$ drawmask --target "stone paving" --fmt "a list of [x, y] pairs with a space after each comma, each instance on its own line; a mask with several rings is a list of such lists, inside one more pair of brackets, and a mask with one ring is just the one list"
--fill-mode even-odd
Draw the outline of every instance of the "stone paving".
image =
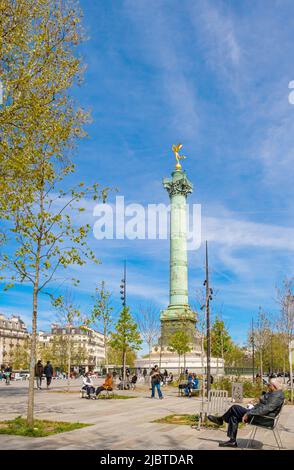
[[[39, 418], [63, 421], [76, 421], [93, 424], [92, 426], [74, 431], [41, 438], [0, 435], [0, 449], [99, 449], [108, 450], [113, 449], [126, 450], [143, 449], [169, 450], [178, 449], [202, 449], [219, 450], [218, 443], [227, 439], [225, 429], [203, 429], [199, 431], [184, 425], [159, 424], [151, 421], [172, 414], [196, 414], [200, 409], [201, 402], [199, 398], [178, 397], [176, 388], [163, 388], [164, 400], [150, 399], [150, 393], [147, 387], [140, 386], [133, 392], [126, 391], [118, 393], [137, 397], [125, 400], [113, 399], [88, 400], [79, 398], [80, 380], [72, 380], [71, 389], [77, 393], [58, 393], [66, 387], [66, 382], [54, 381], [52, 390], [36, 391], [35, 395], [36, 411], [35, 416]], [[28, 382], [12, 383], [9, 387], [0, 381], [0, 412], [1, 420], [10, 419], [20, 415], [25, 415], [26, 409]], [[280, 422], [280, 432], [285, 449], [294, 449], [294, 406], [284, 406]], [[276, 445], [271, 431], [258, 430], [254, 444], [254, 448], [265, 449], [275, 449]], [[238, 444], [240, 449], [245, 447], [251, 430], [251, 426], [246, 426], [238, 432]], [[232, 448], [232, 452], [239, 450]], [[102, 382], [98, 380], [96, 385]]]

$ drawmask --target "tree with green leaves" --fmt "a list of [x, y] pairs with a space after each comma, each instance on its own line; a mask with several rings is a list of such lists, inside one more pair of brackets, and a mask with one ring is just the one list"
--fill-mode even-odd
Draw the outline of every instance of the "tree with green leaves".
[[105, 283], [106, 282], [102, 281], [100, 286], [96, 288], [94, 298], [94, 305], [92, 311], [90, 319], [90, 323], [91, 323], [98, 328], [102, 324], [104, 340], [105, 360], [105, 368], [108, 373], [108, 357], [107, 346], [108, 336], [112, 322], [112, 316], [113, 308], [111, 305], [111, 293], [105, 287]]
[[89, 260], [97, 260], [85, 241], [91, 226], [79, 223], [77, 215], [84, 210], [82, 202], [86, 197], [105, 200], [105, 190], [99, 191], [97, 183], [90, 188], [83, 189], [83, 184], [64, 190], [64, 179], [72, 174], [75, 170], [70, 158], [76, 139], [85, 136], [83, 127], [89, 116], [73, 102], [69, 91], [74, 84], [79, 82], [83, 71], [83, 67], [75, 49], [83, 39], [81, 24], [81, 14], [74, 0], [35, 0], [29, 9], [26, 0], [2, 0], [0, 7], [0, 74], [4, 89], [4, 102], [0, 109], [0, 218], [6, 221], [5, 226], [7, 234], [5, 240], [12, 243], [8, 255], [2, 255], [1, 269], [12, 273], [7, 288], [15, 282], [30, 282], [32, 289], [32, 334], [30, 358], [30, 373], [27, 420], [29, 426], [33, 426], [34, 414], [34, 371], [36, 356], [36, 339], [39, 294], [47, 289], [59, 271], [73, 265], [81, 266]]
[[138, 327], [131, 314], [129, 307], [124, 306], [120, 314], [119, 318], [115, 326], [115, 331], [111, 333], [109, 343], [111, 347], [121, 353], [123, 368], [123, 382], [125, 382], [126, 372], [126, 356], [128, 351], [136, 351], [141, 349], [142, 340], [139, 332]]
[[177, 353], [179, 357], [179, 376], [181, 373], [181, 367], [180, 365], [182, 356], [191, 351], [190, 341], [190, 337], [189, 334], [184, 330], [183, 329], [175, 331], [169, 336], [168, 341], [168, 346], [170, 350]]
[[[217, 370], [218, 368], [218, 358], [220, 357], [225, 361], [233, 347], [233, 343], [231, 338], [225, 326], [224, 320], [219, 319], [217, 315], [211, 329], [211, 354], [217, 358]], [[218, 375], [218, 369], [217, 372]]]
[[30, 344], [30, 340], [31, 339], [27, 338], [25, 340], [15, 346], [12, 351], [12, 358], [11, 363], [14, 370], [28, 369], [29, 365], [29, 356]]
[[0, 75], [3, 88], [3, 103], [0, 108], [0, 210], [6, 211], [34, 198], [33, 182], [38, 176], [36, 165], [41, 154], [48, 159], [57, 159], [60, 165], [65, 161], [69, 161], [68, 150], [73, 148], [74, 140], [85, 135], [83, 125], [88, 119], [88, 114], [76, 106], [68, 91], [75, 83], [80, 84], [84, 66], [76, 52], [77, 46], [85, 39], [81, 21], [81, 12], [76, 0], [35, 0], [31, 2], [24, 0], [0, 0]]

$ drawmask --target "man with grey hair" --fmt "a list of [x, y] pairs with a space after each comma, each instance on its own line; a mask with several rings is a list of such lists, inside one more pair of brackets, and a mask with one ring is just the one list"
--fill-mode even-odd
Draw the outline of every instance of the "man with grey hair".
[[236, 440], [238, 428], [238, 424], [243, 421], [245, 423], [249, 421], [253, 418], [252, 424], [259, 424], [261, 419], [264, 426], [273, 424], [271, 419], [266, 420], [266, 417], [275, 417], [279, 412], [284, 401], [285, 397], [283, 391], [283, 385], [280, 379], [274, 377], [268, 384], [268, 392], [264, 393], [259, 400], [259, 403], [249, 410], [239, 405], [234, 405], [221, 417], [209, 415], [207, 419], [220, 426], [225, 422], [228, 423], [227, 437], [229, 437], [229, 441], [219, 443], [219, 446], [224, 447], [237, 447], [237, 442]]

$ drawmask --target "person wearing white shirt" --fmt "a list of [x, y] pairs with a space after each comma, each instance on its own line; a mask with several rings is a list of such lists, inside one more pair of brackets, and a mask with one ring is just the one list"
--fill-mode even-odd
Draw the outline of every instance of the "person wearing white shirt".
[[91, 393], [95, 393], [95, 388], [92, 380], [88, 373], [86, 373], [83, 378], [83, 387], [87, 392], [87, 398], [90, 399], [90, 395]]

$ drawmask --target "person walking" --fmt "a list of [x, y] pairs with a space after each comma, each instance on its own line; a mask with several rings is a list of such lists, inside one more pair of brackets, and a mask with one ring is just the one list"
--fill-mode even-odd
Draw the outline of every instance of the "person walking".
[[35, 375], [37, 383], [37, 387], [40, 391], [42, 389], [41, 384], [42, 386], [42, 378], [44, 371], [44, 369], [41, 360], [38, 360], [38, 361], [35, 367]]
[[164, 379], [164, 383], [166, 386], [168, 376], [168, 372], [165, 368], [163, 375]]
[[47, 385], [47, 389], [49, 388], [52, 380], [53, 374], [53, 368], [50, 362], [51, 361], [47, 361], [46, 366], [44, 368], [44, 373], [46, 377]]
[[152, 391], [151, 398], [155, 398], [155, 389], [157, 389], [159, 399], [163, 399], [163, 396], [160, 387], [160, 383], [162, 379], [162, 375], [161, 375], [158, 367], [157, 365], [152, 369], [151, 374], [151, 385]]
[[145, 367], [143, 371], [144, 382], [146, 383], [147, 371], [147, 370]]
[[11, 366], [8, 365], [5, 369], [4, 371], [4, 375], [6, 380], [5, 381], [6, 385], [10, 385], [11, 376], [12, 372], [12, 370]]

